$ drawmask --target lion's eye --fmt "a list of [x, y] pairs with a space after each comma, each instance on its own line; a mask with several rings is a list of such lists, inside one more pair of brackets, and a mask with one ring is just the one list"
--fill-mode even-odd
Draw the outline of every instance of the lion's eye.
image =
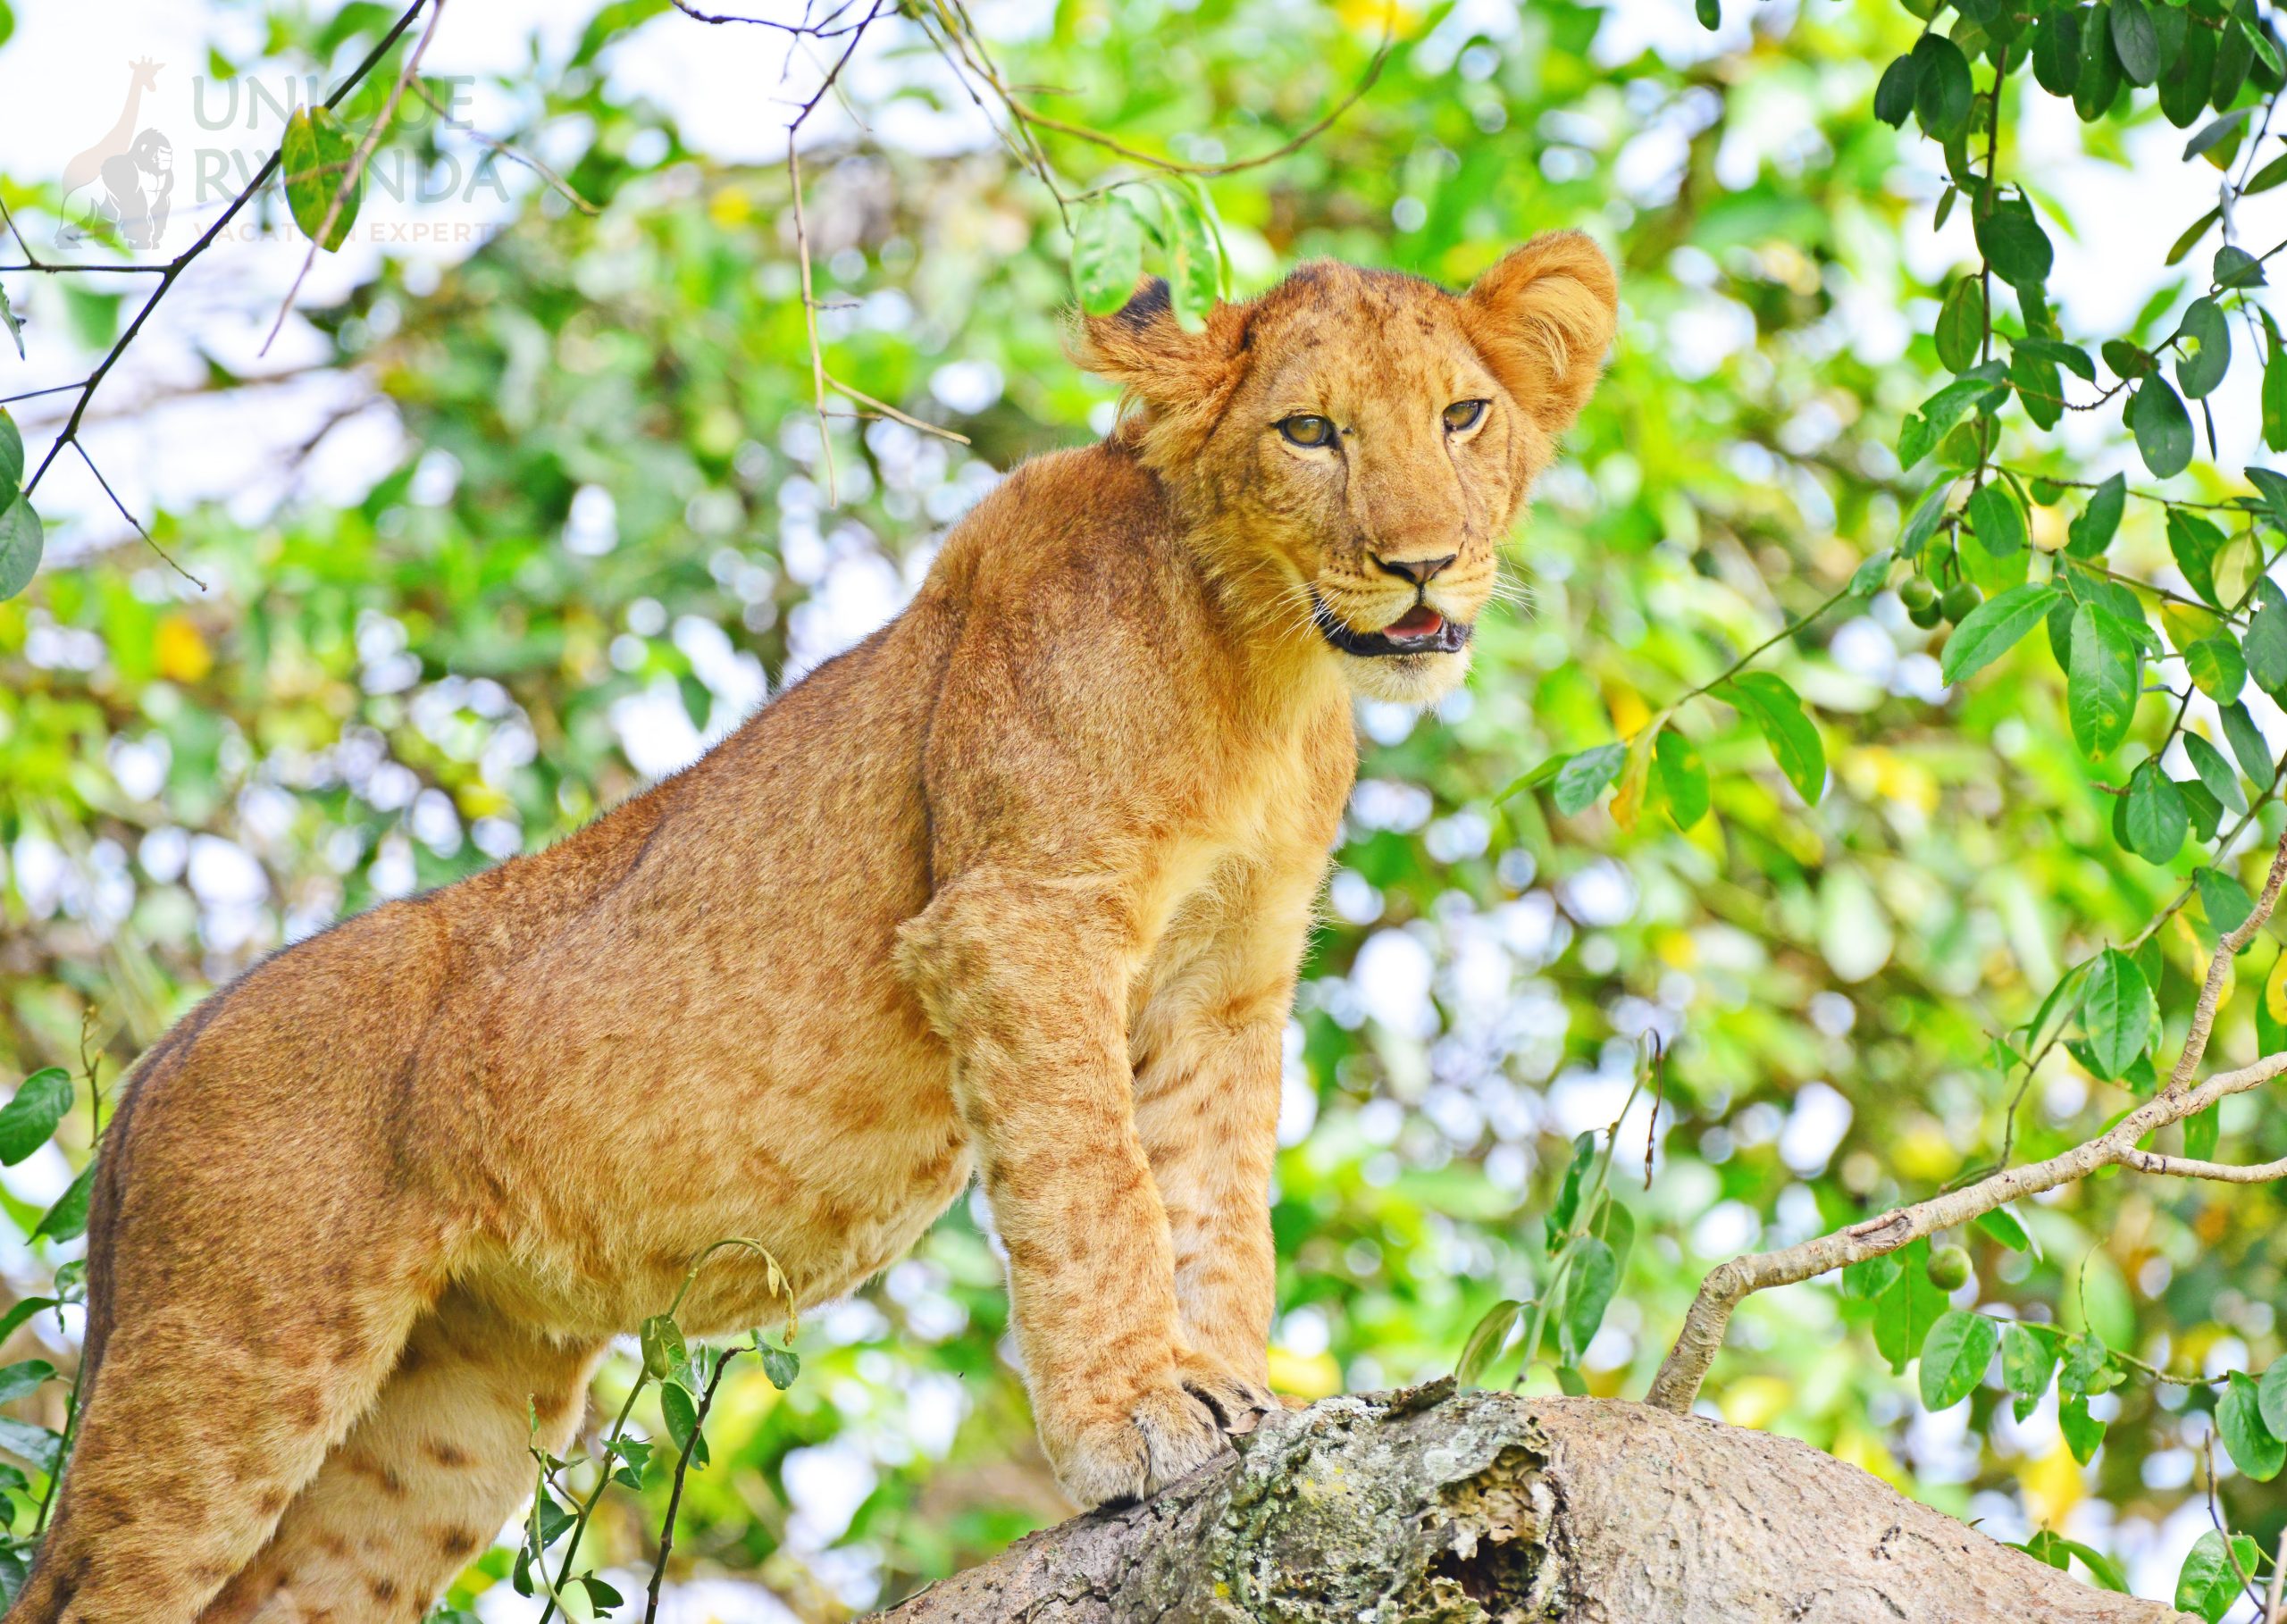
[[1482, 399], [1471, 399], [1456, 402], [1447, 406], [1443, 413], [1443, 422], [1449, 431], [1461, 432], [1473, 427], [1479, 420], [1487, 403]]
[[1296, 445], [1308, 448], [1319, 448], [1332, 444], [1336, 437], [1336, 429], [1328, 418], [1313, 414], [1296, 414], [1279, 421], [1277, 426], [1286, 439]]

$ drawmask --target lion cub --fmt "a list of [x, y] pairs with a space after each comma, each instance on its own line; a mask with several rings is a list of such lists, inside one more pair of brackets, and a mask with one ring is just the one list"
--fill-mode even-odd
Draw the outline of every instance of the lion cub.
[[[1127, 389], [1128, 410], [1107, 440], [1022, 465], [951, 533], [918, 597], [893, 623], [787, 691], [698, 764], [557, 845], [429, 895], [379, 908], [286, 951], [205, 1001], [142, 1060], [105, 1143], [90, 1236], [88, 1404], [56, 1523], [9, 1621], [413, 1620], [530, 1492], [528, 1413], [561, 1451], [606, 1342], [666, 1306], [696, 1251], [733, 1234], [767, 1244], [806, 1304], [845, 1293], [901, 1255], [979, 1172], [1007, 1249], [1017, 1335], [1045, 1449], [1078, 1503], [1144, 1495], [1198, 1466], [1263, 1407], [1275, 1265], [1266, 1210], [1285, 1023], [1313, 905], [1355, 768], [1351, 697], [1428, 703], [1462, 680], [1504, 533], [1592, 388], [1615, 324], [1614, 273], [1585, 237], [1555, 233], [1517, 248], [1460, 296], [1410, 277], [1320, 263], [1185, 331], [1158, 282], [1077, 334], [1079, 358]], [[779, 1315], [760, 1265], [725, 1253], [701, 1275], [683, 1316], [695, 1333], [730, 1333]]]

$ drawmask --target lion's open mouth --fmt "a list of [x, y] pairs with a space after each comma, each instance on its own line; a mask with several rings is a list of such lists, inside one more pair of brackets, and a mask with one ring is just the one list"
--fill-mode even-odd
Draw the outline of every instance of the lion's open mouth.
[[1315, 600], [1315, 624], [1328, 643], [1342, 652], [1364, 657], [1459, 652], [1469, 641], [1472, 628], [1470, 624], [1452, 621], [1424, 603], [1417, 603], [1410, 611], [1378, 632], [1360, 632], [1346, 624], [1320, 601]]

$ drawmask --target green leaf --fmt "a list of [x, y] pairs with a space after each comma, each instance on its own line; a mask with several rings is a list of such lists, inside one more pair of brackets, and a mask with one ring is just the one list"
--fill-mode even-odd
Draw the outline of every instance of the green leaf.
[[758, 1338], [756, 1345], [766, 1375], [776, 1390], [783, 1391], [791, 1387], [799, 1376], [800, 1362], [799, 1357], [792, 1350], [770, 1344]]
[[38, 570], [44, 549], [43, 525], [26, 498], [19, 495], [0, 512], [0, 601], [16, 595], [28, 585]]
[[4, 286], [0, 286], [0, 328], [4, 328], [18, 351], [20, 361], [28, 358], [22, 338], [22, 320], [11, 304]]
[[2187, 755], [2201, 782], [2224, 807], [2235, 813], [2245, 813], [2249, 807], [2238, 782], [2238, 776], [2221, 751], [2204, 737], [2187, 732], [2183, 736]]
[[1618, 1284], [1618, 1261], [1610, 1245], [1592, 1234], [1579, 1239], [1565, 1288], [1565, 1299], [1560, 1325], [1562, 1345], [1576, 1357], [1588, 1346], [1603, 1319]]
[[2124, 476], [2115, 472], [2097, 488], [2082, 512], [2069, 523], [2067, 552], [2077, 557], [2090, 558], [2102, 555], [2116, 532], [2124, 510], [2125, 488]]
[[1591, 807], [1617, 777], [1626, 760], [1626, 746], [1614, 742], [1579, 752], [1569, 759], [1556, 774], [1553, 799], [1557, 810], [1567, 816], [1575, 816]]
[[[1941, 679], [1953, 686], [1982, 670], [2022, 640], [2064, 595], [2053, 582], [2017, 586], [1980, 604], [1950, 633], [1942, 653]], [[1990, 495], [1996, 488], [1989, 486], [1979, 496]]]
[[2274, 1360], [2258, 1384], [2258, 1411], [2266, 1428], [2276, 1437], [2287, 1438], [2287, 1355]]
[[2203, 297], [2191, 303], [2177, 330], [2180, 337], [2190, 343], [2189, 354], [2181, 347], [2175, 364], [2178, 386], [2186, 398], [2203, 398], [2218, 386], [2227, 372], [2232, 353], [2228, 322], [2220, 306], [2212, 298]]
[[2253, 900], [2237, 878], [2211, 866], [2203, 866], [2196, 872], [2195, 883], [2212, 931], [2219, 937], [2236, 930], [2253, 911]]
[[1925, 33], [1914, 47], [1912, 54], [1915, 77], [1914, 105], [1924, 132], [1942, 141], [1966, 131], [1973, 90], [1968, 62], [1958, 45], [1935, 33]]
[[694, 1465], [703, 1466], [708, 1463], [707, 1445], [700, 1430], [695, 1401], [686, 1388], [670, 1381], [660, 1387], [660, 1402], [663, 1419], [670, 1438], [679, 1452], [688, 1452]]
[[2081, 13], [2074, 5], [2057, 4], [2044, 12], [2034, 27], [2031, 58], [2036, 81], [2052, 96], [2069, 96], [2073, 92], [2080, 73], [2081, 38]]
[[2222, 212], [2219, 205], [2199, 217], [2180, 235], [2164, 259], [2164, 265], [2171, 267], [2181, 263], [2205, 236], [2208, 230], [2220, 221]]
[[1695, 0], [1695, 14], [1703, 28], [1712, 32], [1721, 28], [1721, 0]]
[[2159, 40], [2146, 0], [2111, 0], [2111, 38], [2124, 76], [2133, 85], [2148, 88], [2156, 82], [2163, 67]]
[[2072, 635], [2072, 658], [2068, 674], [2068, 707], [2073, 736], [2085, 754], [2094, 759], [2107, 756], [2125, 738], [2133, 718], [2140, 679], [2140, 656], [2133, 636], [2114, 616], [2093, 603], [2083, 602], [2075, 612]]
[[1981, 1378], [1999, 1344], [1999, 1332], [1995, 1321], [1968, 1311], [1949, 1309], [1931, 1327], [1920, 1352], [1919, 1389], [1925, 1407], [1933, 1411], [1945, 1410], [1966, 1398]]
[[2226, 634], [2199, 640], [2184, 651], [2187, 671], [2199, 689], [2220, 703], [2234, 701], [2246, 684], [2247, 667], [2239, 648]]
[[1476, 1324], [1464, 1343], [1453, 1371], [1453, 1381], [1461, 1387], [1477, 1386], [1485, 1370], [1504, 1347], [1521, 1315], [1522, 1304], [1513, 1300], [1504, 1299], [1495, 1303]]
[[0, 1403], [11, 1402], [28, 1395], [55, 1376], [55, 1367], [44, 1360], [30, 1360], [0, 1368]]
[[1540, 787], [1554, 779], [1563, 767], [1573, 759], [1573, 753], [1563, 752], [1550, 757], [1508, 783], [1495, 798], [1496, 803], [1509, 799], [1518, 794]]
[[2181, 791], [2160, 769], [2157, 760], [2148, 759], [2132, 773], [2124, 803], [2124, 820], [2131, 849], [2148, 861], [2163, 866], [2174, 859], [2189, 829], [2189, 812]]
[[2166, 535], [2172, 556], [2195, 590], [2208, 603], [2220, 605], [2214, 572], [2216, 560], [2224, 543], [2224, 535], [2214, 523], [2180, 508], [2171, 508], [2167, 513]]
[[2287, 477], [2266, 467], [2250, 465], [2243, 472], [2263, 498], [2263, 515], [2277, 528], [2287, 532]]
[[2220, 714], [2225, 737], [2241, 768], [2249, 781], [2258, 786], [2268, 786], [2274, 774], [2267, 742], [2243, 703], [2234, 701], [2221, 707]]
[[2115, 949], [2106, 949], [2092, 964], [2082, 1006], [2082, 1021], [2097, 1068], [2107, 1079], [2120, 1077], [2146, 1049], [2157, 1009], [2154, 996], [2136, 960]]
[[1072, 272], [1075, 289], [1084, 314], [1092, 316], [1111, 315], [1127, 303], [1143, 275], [1144, 222], [1126, 199], [1115, 192], [1080, 205], [1073, 224]]
[[1961, 373], [1976, 364], [1985, 331], [1986, 307], [1980, 278], [1967, 274], [1957, 279], [1942, 303], [1933, 335], [1939, 362], [1950, 372]]
[[2214, 119], [2197, 132], [2187, 143], [2182, 154], [2183, 160], [2188, 162], [2200, 155], [2245, 126], [2254, 109], [2250, 107], [2243, 107]]
[[2262, 262], [2244, 249], [2233, 246], [2226, 246], [2218, 249], [2213, 264], [2212, 274], [2215, 284], [2220, 291], [2265, 285], [2266, 280]]
[[[350, 171], [358, 143], [331, 108], [322, 105], [298, 108], [288, 121], [281, 146], [281, 172], [291, 215], [305, 236], [315, 240]], [[321, 247], [338, 251], [354, 225], [362, 202], [363, 176], [345, 195]]]
[[2073, 94], [2076, 113], [2085, 123], [2105, 116], [2119, 95], [2124, 80], [2109, 23], [2110, 7], [2100, 1], [2084, 19], [2081, 32], [2081, 65]]
[[1189, 185], [1163, 185], [1155, 188], [1163, 200], [1164, 216], [1169, 225], [1171, 301], [1178, 323], [1187, 331], [1200, 331], [1220, 295], [1222, 279], [1221, 258], [1200, 195]]
[[27, 1078], [5, 1107], [0, 1107], [0, 1165], [13, 1166], [24, 1160], [52, 1137], [56, 1127], [71, 1106], [75, 1096], [71, 1076], [61, 1068], [50, 1067], [36, 1072]]
[[2058, 1356], [2053, 1338], [2014, 1321], [2004, 1328], [2001, 1338], [2004, 1384], [2007, 1390], [2021, 1398], [2037, 1401], [2047, 1390], [2056, 1369]]
[[1933, 482], [1919, 499], [1901, 533], [1897, 551], [1901, 558], [1911, 560], [1918, 557], [1936, 530], [1942, 518], [1954, 481], [1950, 474]]
[[1793, 691], [1777, 675], [1763, 672], [1747, 672], [1734, 677], [1719, 693], [1749, 714], [1767, 741], [1784, 775], [1807, 804], [1815, 805], [1822, 795], [1827, 772], [1823, 744]]
[[1671, 819], [1680, 829], [1690, 829], [1705, 816], [1709, 808], [1709, 784], [1705, 768], [1696, 744], [1671, 728], [1666, 728], [1655, 738], [1654, 765], [1659, 790]]
[[1552, 1236], [1570, 1231], [1578, 1211], [1578, 1203], [1596, 1156], [1596, 1134], [1589, 1131], [1583, 1131], [1575, 1137], [1572, 1154], [1560, 1185], [1558, 1194], [1552, 1207], [1548, 1220]]
[[2028, 417], [2043, 429], [2053, 428], [2061, 418], [2065, 406], [2057, 366], [2019, 346], [2013, 349], [2010, 377]]
[[2026, 337], [2012, 340], [2013, 352], [2031, 355], [2043, 361], [2059, 365], [2088, 383], [2097, 381], [2097, 365], [2082, 346], [2057, 339], [2039, 337]]
[[0, 506], [12, 502], [21, 487], [25, 462], [23, 445], [19, 429], [11, 414], [4, 408], [0, 408]]
[[2287, 595], [2266, 576], [2256, 583], [2249, 628], [2242, 647], [2251, 673], [2258, 685], [2275, 697], [2287, 691]]
[[654, 1315], [644, 1319], [640, 1327], [639, 1338], [645, 1373], [654, 1380], [664, 1382], [678, 1378], [688, 1366], [690, 1356], [684, 1335], [677, 1321], [669, 1315]]
[[2036, 219], [2029, 203], [2021, 197], [1996, 200], [1987, 211], [1974, 220], [1974, 237], [1980, 250], [1996, 273], [2018, 289], [2040, 289], [2053, 266], [2053, 246]]
[[2156, 373], [2146, 377], [2134, 391], [2125, 413], [2125, 422], [2149, 469], [2157, 477], [2167, 478], [2182, 472], [2190, 463], [2192, 446], [2191, 421], [2181, 398], [2165, 380]]
[[59, 1243], [72, 1241], [85, 1233], [92, 1186], [99, 1162], [92, 1158], [63, 1195], [43, 1217], [33, 1232], [33, 1238], [45, 1238]]
[[57, 1434], [45, 1427], [11, 1418], [0, 1417], [0, 1450], [24, 1461], [44, 1474], [52, 1477], [61, 1462], [62, 1439]]
[[1875, 1255], [1847, 1264], [1840, 1272], [1839, 1292], [1847, 1300], [1874, 1301], [1889, 1290], [1903, 1272], [1904, 1265], [1898, 1255], [1893, 1252]]
[[2177, 1578], [2174, 1603], [2180, 1611], [2194, 1613], [2214, 1624], [2218, 1624], [2242, 1594], [2239, 1572], [2254, 1575], [2262, 1559], [2255, 1541], [2246, 1535], [2233, 1535], [2228, 1550], [2224, 1534], [2211, 1528], [2202, 1533], [2186, 1556]]
[[[2266, 448], [2274, 453], [2287, 450], [2287, 350], [2283, 350], [2280, 338], [2274, 330], [2266, 333], [2265, 365], [2260, 397], [2262, 438]], [[2280, 163], [2283, 176], [2287, 176], [2287, 156]]]
[[2116, 1565], [2101, 1553], [2082, 1542], [2059, 1538], [2059, 1546], [2082, 1561], [2101, 1586], [2116, 1594], [2130, 1594], [2129, 1586]]
[[2073, 1396], [2060, 1402], [2058, 1418], [2060, 1428], [2076, 1461], [2084, 1466], [2091, 1460], [2102, 1442], [2107, 1424], [2090, 1414], [2086, 1396]]
[[2031, 1239], [2021, 1222], [2006, 1206], [1980, 1215], [1976, 1221], [1976, 1226], [2001, 1244], [2013, 1251], [2026, 1252], [2031, 1250]]
[[1989, 554], [2005, 557], [2023, 549], [2027, 543], [2027, 529], [2023, 513], [2008, 484], [1998, 481], [1982, 486], [1973, 495], [1965, 507], [1965, 516], [1981, 545]]
[[[1877, 119], [1893, 128], [1900, 128], [1914, 108], [1917, 75], [1914, 62], [1910, 55], [1899, 55], [1887, 66], [1877, 85], [1872, 109]], [[1701, 0], [1701, 21], [1711, 29], [1717, 25], [1708, 18], [1714, 9], [1713, 0]]]
[[1867, 557], [1855, 569], [1848, 583], [1849, 596], [1860, 599], [1870, 598], [1880, 591], [1886, 582], [1895, 557], [1889, 548], [1882, 548]]
[[1928, 1279], [1926, 1269], [1930, 1245], [1925, 1238], [1910, 1243], [1894, 1254], [1902, 1267], [1894, 1283], [1876, 1299], [1872, 1329], [1877, 1347], [1895, 1373], [1902, 1374], [1919, 1352], [1931, 1327], [1948, 1309], [1947, 1295]]
[[2197, 1160], [2211, 1160], [2216, 1149], [2220, 1134], [2219, 1109], [2211, 1107], [2186, 1119], [2183, 1124], [2183, 1149], [2186, 1157]]

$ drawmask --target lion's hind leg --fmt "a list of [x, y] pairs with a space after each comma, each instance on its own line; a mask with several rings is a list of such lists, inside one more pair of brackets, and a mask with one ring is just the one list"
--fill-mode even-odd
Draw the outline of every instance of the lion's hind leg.
[[564, 1343], [533, 1332], [454, 1289], [418, 1322], [380, 1395], [286, 1511], [267, 1546], [231, 1581], [203, 1617], [208, 1624], [415, 1624], [459, 1570], [494, 1538], [532, 1488], [532, 1444], [555, 1452], [565, 1447], [577, 1424], [587, 1376], [601, 1347], [593, 1342]]

